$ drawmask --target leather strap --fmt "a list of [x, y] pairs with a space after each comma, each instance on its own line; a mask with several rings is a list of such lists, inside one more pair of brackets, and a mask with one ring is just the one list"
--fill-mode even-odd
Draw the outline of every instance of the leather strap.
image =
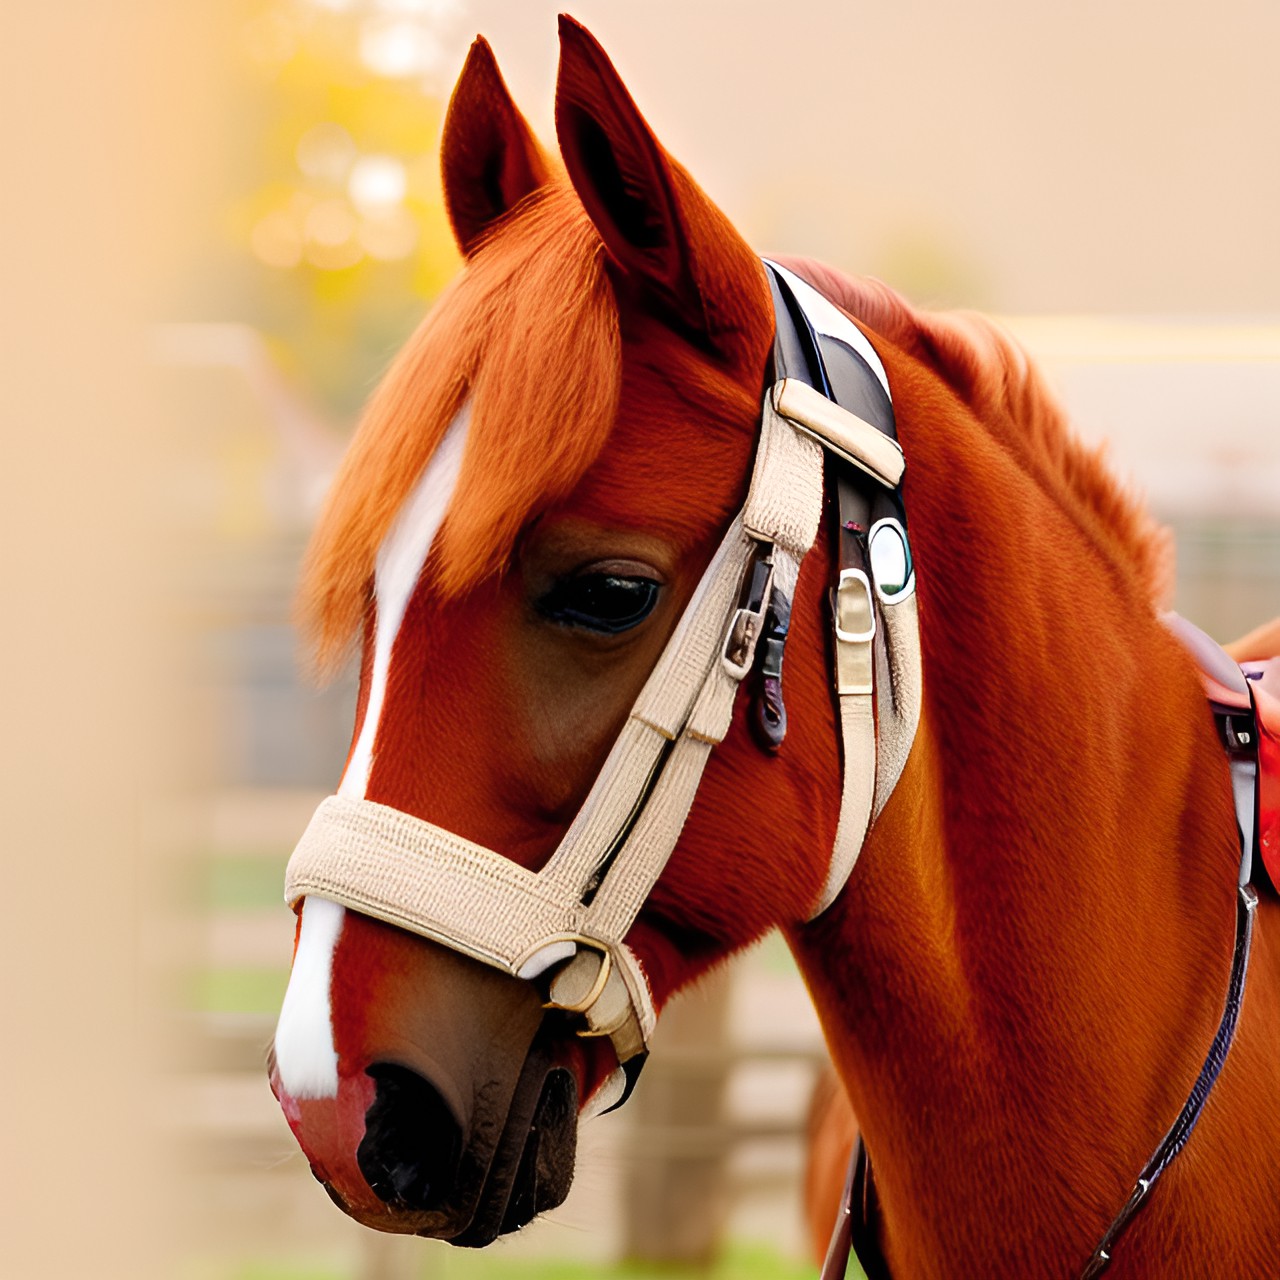
[[[1179, 1114], [1138, 1177], [1129, 1196], [1081, 1272], [1079, 1280], [1097, 1280], [1110, 1266], [1117, 1242], [1151, 1194], [1157, 1182], [1189, 1140], [1230, 1051], [1239, 1021], [1247, 975], [1257, 895], [1250, 884], [1238, 888], [1236, 926], [1232, 966], [1224, 1012], [1203, 1065]], [[819, 1280], [844, 1280], [850, 1255], [856, 1257], [868, 1280], [891, 1280], [880, 1237], [880, 1212], [869, 1157], [859, 1134], [852, 1153], [842, 1202]]]
[[1116, 1243], [1150, 1195], [1159, 1179], [1190, 1138], [1229, 1052], [1239, 1020], [1247, 974], [1254, 918], [1258, 897], [1251, 885], [1241, 885], [1237, 894], [1236, 934], [1227, 997], [1223, 1014], [1203, 1065], [1188, 1097], [1174, 1122], [1139, 1175], [1127, 1201], [1110, 1225], [1081, 1273], [1080, 1280], [1096, 1280], [1110, 1265]]
[[880, 1240], [880, 1208], [869, 1159], [863, 1139], [860, 1133], [856, 1138], [848, 1169], [840, 1214], [819, 1275], [819, 1280], [845, 1280], [850, 1255], [856, 1258], [867, 1280], [891, 1280]]
[[917, 731], [921, 699], [919, 637], [913, 577], [891, 596], [878, 588], [868, 540], [877, 520], [894, 520], [901, 531], [905, 551], [906, 519], [899, 494], [904, 462], [883, 370], [869, 344], [848, 318], [822, 309], [826, 300], [813, 301], [809, 285], [776, 264], [767, 263], [777, 315], [791, 317], [792, 327], [779, 321], [774, 353], [774, 407], [823, 445], [837, 512], [837, 580], [832, 595], [834, 669], [840, 724], [842, 768], [841, 808], [827, 875], [810, 917], [815, 919], [832, 904], [850, 877], [870, 827], [898, 780]]

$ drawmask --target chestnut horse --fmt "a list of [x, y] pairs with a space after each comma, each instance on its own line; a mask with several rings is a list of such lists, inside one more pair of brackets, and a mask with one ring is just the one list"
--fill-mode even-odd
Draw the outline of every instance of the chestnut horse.
[[[1077, 1275], [1189, 1091], [1219, 1020], [1231, 961], [1239, 852], [1228, 772], [1193, 664], [1156, 613], [1170, 571], [1165, 535], [1068, 430], [1037, 372], [1004, 333], [982, 319], [919, 313], [884, 286], [795, 261], [788, 265], [858, 324], [886, 369], [902, 447], [918, 596], [923, 705], [911, 753], [843, 891], [818, 915], [841, 813], [841, 742], [829, 667], [834, 546], [820, 536], [799, 571], [787, 644], [785, 742], [770, 754], [748, 733], [744, 690], [667, 863], [624, 937], [654, 1008], [731, 953], [780, 927], [805, 977], [874, 1160], [883, 1250], [893, 1277]], [[450, 105], [442, 144], [446, 202], [466, 267], [397, 359], [368, 407], [312, 544], [301, 598], [324, 663], [362, 637], [360, 700], [339, 802], [538, 871], [562, 842], [747, 490], [775, 321], [763, 264], [650, 131], [605, 55], [583, 28], [563, 18], [555, 117], [563, 168], [542, 151], [508, 95], [485, 42], [474, 45]], [[375, 1228], [483, 1245], [560, 1202], [569, 1188], [579, 1113], [615, 1099], [619, 1043], [544, 1005], [548, 973], [588, 938], [515, 973], [312, 892], [299, 902], [295, 962], [273, 1050], [272, 1085], [317, 1178], [351, 1216]], [[1193, 1139], [1121, 1242], [1115, 1276], [1263, 1277], [1280, 1257], [1280, 1054], [1280, 908], [1267, 897], [1258, 909], [1249, 991], [1234, 1048]]]

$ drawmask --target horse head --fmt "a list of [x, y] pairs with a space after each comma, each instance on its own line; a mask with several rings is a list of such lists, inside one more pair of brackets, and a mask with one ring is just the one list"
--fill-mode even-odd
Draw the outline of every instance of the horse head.
[[[564, 19], [555, 115], [564, 170], [542, 152], [509, 96], [486, 43], [474, 44], [451, 102], [443, 136], [444, 193], [466, 268], [396, 361], [371, 403], [337, 479], [310, 553], [303, 596], [325, 657], [363, 629], [361, 681], [355, 735], [337, 798], [429, 823], [530, 873], [543, 870], [579, 813], [747, 491], [774, 318], [763, 266], [715, 206], [656, 140], [604, 54], [585, 30]], [[501, 972], [478, 945], [468, 955], [397, 926], [394, 912], [335, 903], [313, 888], [299, 900], [295, 963], [274, 1045], [273, 1086], [316, 1175], [346, 1211], [371, 1226], [481, 1244], [561, 1201], [570, 1185], [578, 1110], [609, 1104], [626, 1084], [620, 1058], [638, 1066], [635, 1040], [593, 1033], [570, 1011], [542, 1007], [574, 956], [600, 963], [589, 938], [561, 937]], [[787, 672], [791, 727], [784, 753], [766, 754], [737, 714], [710, 760], [675, 852], [625, 933], [629, 983], [653, 1011], [707, 967], [781, 921], [805, 919], [821, 891], [837, 815], [827, 796], [839, 778], [831, 697], [820, 660]], [[794, 606], [794, 644], [822, 653], [824, 574], [803, 582]]]

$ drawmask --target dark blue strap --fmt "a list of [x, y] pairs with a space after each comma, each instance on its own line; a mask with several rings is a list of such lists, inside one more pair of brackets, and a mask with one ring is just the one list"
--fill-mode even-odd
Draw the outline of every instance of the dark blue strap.
[[1126, 1203], [1110, 1226], [1081, 1274], [1081, 1280], [1093, 1280], [1109, 1267], [1116, 1241], [1149, 1196], [1157, 1181], [1188, 1141], [1228, 1055], [1239, 1020], [1247, 972], [1257, 894], [1250, 884], [1238, 888], [1236, 931], [1231, 974], [1223, 1016], [1198, 1077], [1179, 1115], [1140, 1174]]

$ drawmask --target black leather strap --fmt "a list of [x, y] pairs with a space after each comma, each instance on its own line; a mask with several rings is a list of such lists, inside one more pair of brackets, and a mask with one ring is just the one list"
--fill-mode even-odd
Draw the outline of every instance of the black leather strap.
[[891, 401], [880, 380], [862, 355], [848, 344], [828, 334], [818, 334], [784, 276], [766, 260], [766, 272], [773, 296], [776, 329], [773, 357], [775, 378], [797, 378], [874, 426], [891, 439], [897, 440], [896, 424]]
[[[775, 315], [772, 380], [791, 379], [803, 382], [872, 425], [896, 442], [896, 424], [889, 395], [866, 359], [848, 343], [816, 330], [782, 269], [765, 260], [765, 268], [772, 295]], [[875, 519], [892, 514], [906, 528], [901, 502], [865, 473], [827, 454], [826, 463], [835, 494], [838, 523], [837, 556], [839, 569], [856, 568], [868, 573], [867, 533]], [[777, 752], [785, 737], [787, 720], [782, 685], [782, 668], [792, 603], [775, 590], [768, 609], [763, 642], [758, 647], [750, 723], [757, 741], [766, 751]]]
[[1223, 1015], [1201, 1070], [1179, 1115], [1140, 1174], [1128, 1199], [1107, 1230], [1081, 1274], [1081, 1280], [1096, 1280], [1110, 1265], [1116, 1242], [1150, 1195], [1157, 1181], [1188, 1141], [1229, 1052], [1238, 1023], [1246, 981], [1257, 895], [1252, 886], [1246, 884], [1238, 888], [1235, 944], [1227, 997]]
[[881, 1218], [879, 1202], [864, 1141], [859, 1133], [852, 1152], [842, 1202], [842, 1207], [820, 1274], [820, 1280], [844, 1280], [850, 1255], [856, 1258], [867, 1280], [891, 1280], [880, 1237]]
[[[1246, 982], [1257, 894], [1250, 884], [1238, 888], [1236, 926], [1232, 965], [1224, 1011], [1203, 1066], [1181, 1111], [1138, 1177], [1126, 1203], [1114, 1219], [1080, 1274], [1080, 1280], [1095, 1280], [1109, 1268], [1117, 1242], [1150, 1195], [1159, 1179], [1189, 1140], [1230, 1051], [1239, 1020]], [[860, 1134], [852, 1152], [842, 1205], [819, 1280], [844, 1280], [849, 1255], [856, 1257], [868, 1280], [891, 1280], [881, 1241], [880, 1208], [869, 1158]]]
[[[815, 330], [783, 274], [766, 260], [766, 272], [773, 295], [776, 319], [774, 378], [799, 378], [896, 440], [896, 425], [889, 396], [864, 358], [847, 344]], [[1080, 1280], [1095, 1280], [1109, 1265], [1113, 1246], [1192, 1133], [1233, 1042], [1243, 997], [1257, 896], [1250, 882], [1255, 838], [1241, 823], [1242, 856], [1232, 968], [1223, 1015], [1197, 1080], [1179, 1115], [1140, 1174], [1133, 1191], [1083, 1270]], [[860, 1135], [851, 1158], [844, 1199], [819, 1280], [842, 1280], [851, 1248], [870, 1280], [891, 1280], [880, 1245], [879, 1207], [869, 1160]], [[889, 493], [854, 467], [837, 464], [833, 467], [838, 524], [838, 567], [868, 571], [867, 533], [875, 520], [891, 514], [907, 527], [899, 492]], [[1235, 733], [1236, 710], [1214, 708], [1231, 716], [1219, 715], [1219, 729], [1232, 766], [1234, 787], [1250, 785], [1236, 763], [1252, 760], [1256, 779], [1256, 728], [1242, 737]], [[1237, 667], [1224, 658], [1214, 676], [1230, 689], [1247, 684]], [[1256, 787], [1241, 808], [1252, 811], [1254, 834], [1257, 827]], [[776, 647], [779, 675], [782, 641]]]

